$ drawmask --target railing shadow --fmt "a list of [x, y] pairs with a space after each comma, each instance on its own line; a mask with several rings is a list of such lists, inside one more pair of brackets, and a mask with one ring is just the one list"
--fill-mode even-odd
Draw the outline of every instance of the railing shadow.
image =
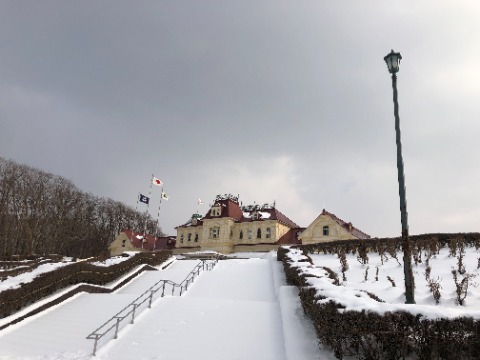
[[[147, 308], [151, 308], [155, 296], [157, 297], [163, 297], [167, 294], [173, 296], [182, 296], [183, 293], [188, 290], [188, 286], [192, 284], [194, 280], [200, 273], [200, 271], [211, 271], [216, 265], [219, 259], [202, 260], [195, 266], [181, 283], [177, 283], [170, 280], [160, 280], [126, 306], [89, 334], [86, 338], [94, 340], [93, 353], [92, 355], [95, 356], [101, 339], [106, 341], [117, 338], [122, 324], [125, 326], [127, 322], [123, 321], [127, 320], [130, 324], [134, 324], [135, 316]], [[107, 334], [114, 335], [108, 339]]]

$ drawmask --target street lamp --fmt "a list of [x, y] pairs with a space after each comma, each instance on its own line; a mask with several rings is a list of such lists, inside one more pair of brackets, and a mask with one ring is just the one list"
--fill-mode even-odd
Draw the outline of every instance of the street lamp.
[[396, 74], [399, 70], [399, 65], [402, 58], [400, 53], [396, 53], [392, 50], [384, 59], [392, 76], [393, 99], [394, 105], [395, 126], [396, 134], [397, 156], [397, 163], [399, 191], [402, 231], [402, 241], [404, 268], [406, 302], [406, 304], [414, 304], [414, 281], [411, 262], [411, 251], [408, 230], [408, 217], [406, 199], [406, 194], [404, 168], [402, 155], [401, 140], [400, 123], [397, 97], [398, 97], [396, 82], [397, 82], [397, 78]]

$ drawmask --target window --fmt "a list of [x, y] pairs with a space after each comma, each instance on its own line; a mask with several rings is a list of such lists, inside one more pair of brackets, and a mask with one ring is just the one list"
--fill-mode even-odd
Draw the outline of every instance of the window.
[[211, 227], [210, 230], [210, 238], [215, 239], [219, 238], [220, 234], [220, 227]]
[[240, 230], [239, 237], [241, 239], [243, 239], [243, 230]]
[[329, 234], [329, 226], [323, 226], [323, 234], [324, 236], [328, 236]]
[[180, 243], [183, 243], [184, 239], [184, 235], [182, 234], [180, 237]]
[[248, 239], [252, 239], [252, 231], [250, 228], [248, 231]]
[[195, 234], [195, 240], [193, 241], [198, 242], [198, 234], [199, 233]]
[[221, 216], [221, 207], [219, 206], [215, 206], [211, 208], [211, 216]]
[[259, 218], [259, 214], [256, 212], [252, 214], [252, 220], [258, 220]]
[[259, 227], [257, 230], [257, 237], [256, 235], [257, 239], [261, 239], [261, 230]]
[[188, 235], [188, 242], [192, 241], [191, 240], [191, 238], [192, 234], [190, 232]]
[[266, 227], [266, 238], [271, 238], [271, 230], [269, 226], [267, 229]]

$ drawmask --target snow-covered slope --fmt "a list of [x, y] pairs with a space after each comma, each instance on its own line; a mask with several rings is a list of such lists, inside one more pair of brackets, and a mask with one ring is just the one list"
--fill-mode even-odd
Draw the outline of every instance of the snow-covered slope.
[[[295, 288], [285, 286], [281, 264], [277, 263], [273, 253], [263, 259], [240, 259], [220, 261], [214, 271], [201, 273], [183, 297], [167, 296], [156, 300], [151, 309], [147, 309], [137, 316], [133, 325], [128, 325], [120, 331], [118, 339], [104, 342], [97, 352], [96, 359], [239, 359], [273, 359], [306, 360], [322, 358], [316, 345], [316, 337], [301, 310]], [[93, 341], [84, 338], [104, 321], [160, 279], [170, 278], [178, 282], [183, 280], [199, 260], [183, 260], [176, 262], [166, 270], [146, 272], [115, 293], [107, 294], [82, 294], [45, 312], [0, 332], [0, 360], [22, 359], [92, 359]], [[330, 356], [324, 359], [334, 359]]]

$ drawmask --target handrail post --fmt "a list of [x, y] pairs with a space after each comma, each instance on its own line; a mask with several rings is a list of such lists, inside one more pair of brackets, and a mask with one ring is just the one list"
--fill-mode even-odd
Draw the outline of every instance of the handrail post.
[[95, 334], [95, 339], [93, 351], [93, 356], [96, 356], [97, 344], [99, 336], [99, 334]]
[[117, 339], [118, 336], [119, 324], [121, 320], [121, 318], [120, 317], [116, 317], [117, 320], [116, 325], [114, 339]]
[[137, 304], [131, 304], [133, 305], [133, 309], [131, 323], [132, 324], [134, 323], [135, 313], [137, 306]]
[[153, 297], [154, 292], [152, 289], [150, 292], [149, 301], [149, 306], [147, 307], [151, 308]]

